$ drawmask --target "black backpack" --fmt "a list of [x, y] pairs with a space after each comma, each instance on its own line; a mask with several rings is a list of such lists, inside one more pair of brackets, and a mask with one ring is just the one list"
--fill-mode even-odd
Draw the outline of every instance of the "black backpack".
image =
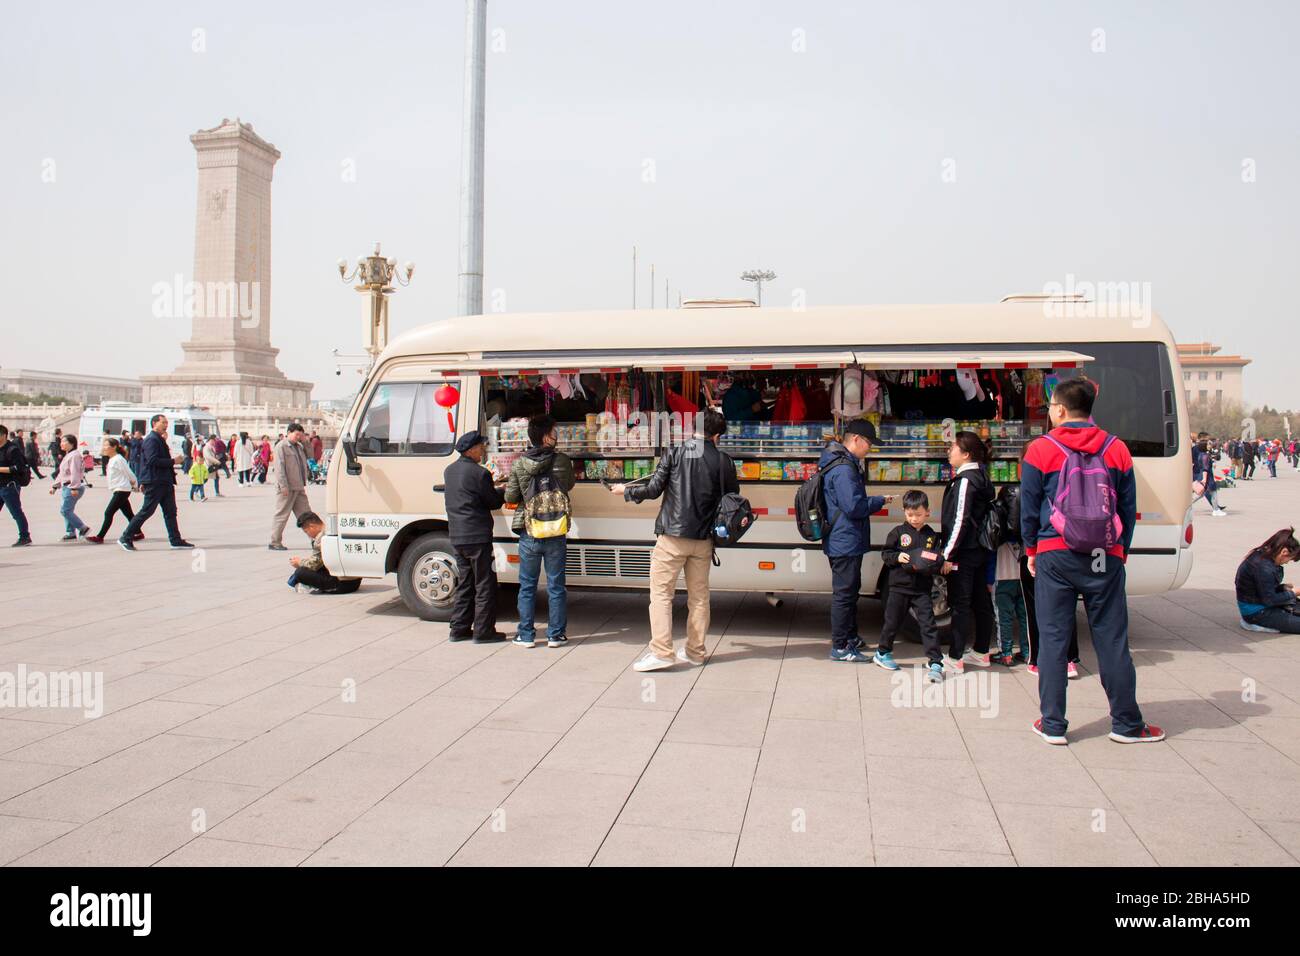
[[991, 502], [978, 528], [978, 543], [980, 547], [990, 551], [996, 551], [1006, 539], [1006, 517], [1005, 500], [999, 491], [999, 495]]
[[1020, 500], [1020, 488], [1015, 485], [1007, 485], [1000, 490], [995, 501], [995, 507], [999, 508], [1002, 517], [1003, 533], [1003, 543], [1021, 544], [1020, 519], [1021, 515]]
[[802, 483], [796, 492], [794, 506], [796, 526], [801, 536], [806, 540], [816, 542], [824, 541], [829, 535], [833, 522], [828, 517], [823, 482], [824, 477], [833, 468], [846, 462], [838, 458], [824, 469], [820, 469], [813, 475]]
[[[722, 494], [712, 525], [712, 542], [714, 549], [735, 545], [756, 520], [756, 516], [748, 499], [736, 492], [727, 492]], [[725, 488], [725, 470], [727, 466], [726, 456], [719, 450], [719, 490]], [[712, 559], [715, 566], [720, 564], [715, 552]]]

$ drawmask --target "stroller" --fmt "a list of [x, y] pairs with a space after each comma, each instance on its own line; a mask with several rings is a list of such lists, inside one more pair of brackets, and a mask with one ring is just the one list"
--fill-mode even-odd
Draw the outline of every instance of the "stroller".
[[308, 482], [311, 484], [317, 484], [322, 485], [326, 483], [327, 473], [328, 469], [327, 462], [318, 462], [313, 459], [308, 459], [309, 471]]

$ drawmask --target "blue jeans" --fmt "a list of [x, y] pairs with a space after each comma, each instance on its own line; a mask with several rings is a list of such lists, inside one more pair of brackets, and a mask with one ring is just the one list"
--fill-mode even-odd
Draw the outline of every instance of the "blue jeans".
[[24, 541], [30, 537], [28, 522], [22, 507], [20, 498], [21, 488], [15, 481], [6, 481], [0, 488], [0, 510], [8, 508], [18, 527], [19, 539]]
[[75, 510], [76, 504], [84, 493], [82, 489], [71, 489], [64, 487], [61, 492], [61, 503], [60, 512], [65, 521], [66, 533], [70, 535], [89, 530], [87, 525], [76, 515]]
[[541, 568], [545, 565], [548, 600], [548, 638], [553, 639], [565, 635], [567, 624], [565, 565], [567, 545], [565, 536], [538, 540], [523, 533], [519, 539], [519, 586], [518, 609], [520, 619], [517, 635], [531, 639], [535, 634], [534, 616], [536, 592]]
[[1300, 633], [1300, 614], [1293, 613], [1291, 609], [1283, 607], [1269, 607], [1243, 619], [1252, 624], [1272, 628], [1281, 632], [1293, 634]]

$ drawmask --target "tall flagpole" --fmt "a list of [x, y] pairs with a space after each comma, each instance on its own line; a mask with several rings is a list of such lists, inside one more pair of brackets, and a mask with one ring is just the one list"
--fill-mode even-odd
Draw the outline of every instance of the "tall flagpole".
[[460, 201], [460, 233], [458, 315], [477, 315], [483, 312], [484, 176], [486, 36], [486, 0], [466, 0], [466, 37]]

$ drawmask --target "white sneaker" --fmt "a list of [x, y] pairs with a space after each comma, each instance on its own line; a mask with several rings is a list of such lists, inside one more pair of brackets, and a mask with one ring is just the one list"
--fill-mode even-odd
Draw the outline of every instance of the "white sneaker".
[[1214, 510], [1211, 514], [1216, 517], [1223, 516], [1227, 514], [1226, 510], [1222, 509]]
[[703, 666], [705, 660], [695, 660], [687, 654], [685, 647], [681, 647], [676, 652], [676, 659], [679, 663], [688, 664], [696, 667]]
[[962, 657], [962, 661], [967, 664], [979, 667], [991, 667], [990, 653], [980, 654], [971, 650], [967, 650]]
[[648, 651], [631, 666], [634, 671], [643, 672], [671, 668], [676, 662], [671, 659], [664, 659], [657, 656]]

